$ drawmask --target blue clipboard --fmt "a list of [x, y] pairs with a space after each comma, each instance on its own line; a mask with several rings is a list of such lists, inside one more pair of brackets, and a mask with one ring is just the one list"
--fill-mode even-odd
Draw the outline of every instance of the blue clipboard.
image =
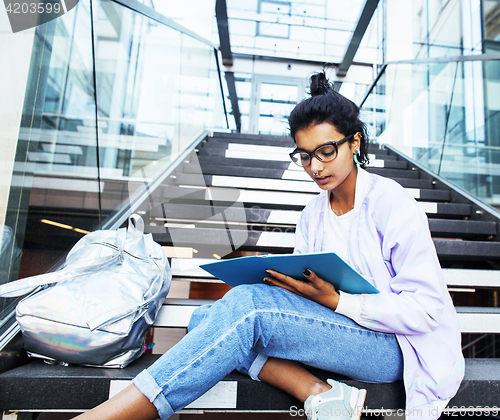
[[329, 252], [321, 252], [323, 253], [271, 255], [243, 257], [225, 260], [221, 260], [211, 263], [199, 265], [206, 271], [233, 287], [243, 284], [265, 284], [262, 279], [269, 275], [266, 270], [271, 269], [299, 280], [307, 280], [302, 271], [307, 268], [313, 271], [321, 278], [331, 283], [337, 291], [342, 291], [353, 294], [372, 293], [380, 293], [376, 288], [339, 257], [337, 254]]

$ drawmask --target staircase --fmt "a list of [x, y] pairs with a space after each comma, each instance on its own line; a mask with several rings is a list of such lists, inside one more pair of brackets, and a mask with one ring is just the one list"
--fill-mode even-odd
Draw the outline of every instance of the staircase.
[[[197, 253], [189, 255], [189, 259], [173, 259], [172, 264], [178, 281], [215, 282], [213, 278], [196, 268], [198, 264], [217, 257], [230, 257], [268, 253], [289, 253], [293, 251], [294, 231], [301, 210], [320, 190], [304, 171], [289, 161], [288, 153], [294, 146], [292, 139], [285, 137], [216, 133], [201, 143], [188, 160], [178, 167], [173, 176], [153, 194], [155, 206], [145, 202], [148, 209], [142, 210], [147, 229], [164, 246], [193, 248]], [[372, 144], [369, 149], [370, 157], [369, 172], [394, 179], [409, 191], [427, 214], [430, 228], [447, 283], [459, 313], [464, 334], [464, 342], [466, 356], [498, 357], [498, 340], [493, 336], [476, 335], [500, 332], [498, 288], [500, 284], [500, 274], [497, 270], [500, 260], [500, 244], [498, 234], [498, 219], [433, 176], [390, 150]]]
[[[173, 276], [171, 292], [155, 323], [154, 341], [161, 342], [161, 337], [174, 338], [174, 342], [183, 336], [191, 314], [195, 308], [221, 296], [230, 288], [198, 267], [215, 259], [272, 253], [289, 253], [293, 251], [295, 225], [302, 209], [320, 190], [304, 171], [289, 161], [288, 153], [295, 145], [286, 137], [215, 133], [203, 140], [191, 154], [136, 210], [145, 219], [146, 229], [163, 246], [170, 259]], [[430, 228], [448, 286], [458, 313], [463, 337], [463, 350], [466, 357], [466, 377], [456, 397], [450, 402], [449, 407], [472, 407], [473, 413], [490, 413], [488, 407], [498, 407], [498, 393], [490, 391], [500, 385], [500, 350], [499, 265], [500, 261], [499, 222], [494, 213], [388, 148], [370, 145], [370, 164], [367, 171], [396, 180], [414, 196], [428, 217]], [[119, 384], [129, 380], [158, 358], [158, 354], [146, 354], [127, 368], [119, 370], [88, 369], [76, 367], [46, 366], [39, 360], [0, 375], [0, 410], [67, 410], [88, 409], [108, 398]], [[247, 412], [290, 413], [290, 407], [299, 405], [293, 398], [261, 382], [256, 382], [234, 371], [226, 377], [221, 388], [185, 409], [182, 413], [217, 412]], [[382, 408], [395, 410], [404, 408], [404, 390], [401, 383], [388, 384], [362, 384], [368, 390], [365, 413], [375, 413]], [[164, 350], [160, 342], [154, 349], [161, 354]], [[343, 378], [349, 385], [362, 386], [354, 381]], [[78, 389], [78, 398], [70, 397], [73, 389]], [[332, 374], [315, 372], [321, 379]], [[235, 384], [234, 388], [224, 386], [230, 383]], [[45, 385], [33, 388], [38, 383]]]

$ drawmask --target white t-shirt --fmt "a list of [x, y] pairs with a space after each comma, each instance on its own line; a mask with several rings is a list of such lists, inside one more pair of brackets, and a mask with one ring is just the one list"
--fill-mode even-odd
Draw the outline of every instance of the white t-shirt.
[[321, 250], [324, 252], [334, 252], [346, 262], [350, 263], [348, 256], [348, 240], [350, 228], [352, 224], [354, 214], [359, 208], [366, 194], [369, 182], [369, 174], [358, 166], [358, 171], [356, 181], [354, 208], [345, 214], [340, 215], [336, 215], [331, 208], [330, 203], [330, 196], [331, 192], [328, 193], [328, 198], [325, 202], [325, 221], [323, 239]]

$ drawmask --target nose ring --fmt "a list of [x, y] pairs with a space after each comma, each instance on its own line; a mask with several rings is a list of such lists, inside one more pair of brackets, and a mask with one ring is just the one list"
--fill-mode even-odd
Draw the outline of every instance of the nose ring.
[[313, 175], [314, 176], [318, 176], [319, 174], [319, 170], [318, 172], [314, 172]]

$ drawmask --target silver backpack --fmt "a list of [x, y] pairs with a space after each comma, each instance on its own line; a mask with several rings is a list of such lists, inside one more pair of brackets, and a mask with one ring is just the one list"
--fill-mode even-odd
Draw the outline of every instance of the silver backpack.
[[171, 279], [171, 271], [165, 254], [160, 245], [154, 242], [151, 234], [144, 234], [144, 221], [137, 215], [131, 215], [128, 228], [92, 232], [85, 236], [71, 249], [61, 270], [8, 283], [0, 286], [0, 296], [9, 297], [22, 295], [40, 289], [20, 301], [16, 308], [16, 318], [21, 328], [26, 351], [32, 357], [42, 358], [49, 362], [63, 364], [75, 364], [105, 367], [124, 367], [145, 352], [145, 333], [153, 323], [169, 290]]

